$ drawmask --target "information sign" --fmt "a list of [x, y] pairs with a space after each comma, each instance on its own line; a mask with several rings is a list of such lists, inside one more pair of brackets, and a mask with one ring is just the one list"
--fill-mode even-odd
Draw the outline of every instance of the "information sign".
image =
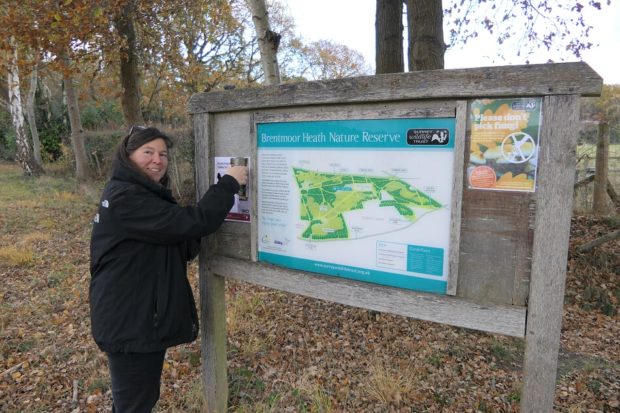
[[261, 123], [257, 124], [258, 236], [258, 260], [291, 268], [398, 287], [442, 294], [446, 292], [450, 235], [450, 211], [453, 176], [455, 119], [451, 118], [427, 119], [378, 119]]
[[[227, 215], [225, 221], [231, 221], [250, 222], [250, 211], [251, 201], [249, 187], [249, 182], [246, 186], [243, 194], [235, 193], [233, 206]], [[250, 169], [250, 165], [246, 162], [248, 158], [239, 158], [228, 156], [223, 157], [215, 157], [215, 173], [214, 182], [217, 182], [220, 176], [224, 174], [228, 168], [232, 165], [234, 159], [246, 159], [245, 165]]]
[[468, 172], [469, 188], [531, 192], [535, 191], [542, 98], [516, 98], [514, 99], [485, 99], [473, 101], [471, 105], [471, 139]]

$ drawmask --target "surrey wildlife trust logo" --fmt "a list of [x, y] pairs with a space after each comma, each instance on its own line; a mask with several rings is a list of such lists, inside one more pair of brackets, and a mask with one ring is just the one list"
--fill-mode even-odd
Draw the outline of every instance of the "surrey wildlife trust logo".
[[448, 145], [450, 138], [448, 129], [409, 129], [407, 132], [407, 145]]

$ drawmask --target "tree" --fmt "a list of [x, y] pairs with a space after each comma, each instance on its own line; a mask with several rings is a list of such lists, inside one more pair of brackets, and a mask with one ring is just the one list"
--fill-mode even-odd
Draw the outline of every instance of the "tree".
[[597, 215], [604, 215], [608, 212], [607, 203], [607, 188], [608, 184], [611, 185], [608, 181], [609, 149], [609, 126], [606, 120], [599, 121], [598, 130], [598, 138], [596, 156], [596, 169], [594, 181], [593, 202], [593, 212]]
[[90, 176], [86, 153], [84, 147], [82, 128], [79, 116], [77, 94], [71, 95], [73, 91], [73, 76], [79, 72], [79, 67], [71, 62], [92, 60], [94, 55], [92, 41], [97, 34], [109, 29], [107, 22], [100, 6], [94, 6], [89, 0], [65, 0], [61, 2], [50, 0], [25, 1], [7, 0], [3, 6], [0, 25], [0, 34], [13, 33], [21, 44], [37, 53], [33, 57], [34, 62], [43, 57], [50, 67], [62, 73], [69, 106], [69, 116], [72, 129], [71, 138], [76, 164], [76, 174], [79, 182], [87, 182]]
[[26, 175], [33, 176], [39, 176], [43, 171], [42, 167], [37, 163], [32, 154], [25, 129], [20, 88], [20, 82], [18, 62], [18, 58], [17, 43], [13, 37], [8, 40], [11, 48], [8, 52], [7, 76], [8, 102], [12, 120], [16, 135], [17, 159]]
[[143, 125], [144, 121], [141, 108], [141, 92], [136, 37], [136, 32], [134, 22], [136, 14], [136, 4], [135, 0], [129, 0], [120, 8], [113, 10], [114, 16], [114, 26], [120, 38], [120, 80], [122, 88], [121, 97], [121, 101], [126, 124], [128, 125]]
[[30, 83], [26, 101], [26, 114], [30, 130], [33, 146], [33, 155], [36, 162], [40, 165], [42, 165], [41, 145], [39, 137], [35, 114], [35, 97], [38, 81], [38, 68], [36, 62], [30, 76]]
[[453, 0], [443, 12], [451, 27], [449, 34], [450, 47], [476, 39], [483, 30], [494, 36], [498, 46], [496, 53], [499, 59], [506, 59], [503, 50], [517, 50], [517, 56], [524, 57], [527, 64], [530, 58], [537, 50], [554, 51], [569, 58], [581, 58], [583, 51], [591, 48], [592, 43], [588, 41], [589, 30], [593, 27], [587, 23], [583, 10], [587, 7], [601, 10], [602, 6], [601, 2], [596, 0], [588, 0], [586, 5], [580, 2], [565, 2], [558, 0], [541, 0], [537, 2], [516, 0], [504, 2], [488, 2], [484, 0]]
[[596, 99], [596, 112], [594, 116], [597, 120], [602, 120], [608, 123], [610, 130], [610, 143], [620, 143], [620, 85], [604, 85], [601, 96]]
[[408, 71], [425, 70], [444, 69], [444, 56], [446, 48], [443, 35], [443, 21], [442, 0], [406, 0], [407, 9], [408, 35]]
[[153, 58], [165, 57], [165, 67], [178, 79], [171, 81], [172, 85], [183, 88], [188, 94], [211, 90], [222, 83], [243, 75], [243, 67], [244, 51], [247, 46], [242, 25], [234, 15], [236, 9], [241, 7], [241, 0], [217, 0], [205, 1], [189, 0], [180, 11], [175, 5], [168, 10], [159, 12], [157, 18], [162, 26], [162, 32], [166, 49], [150, 54], [147, 61], [150, 67]]
[[[268, 5], [268, 14], [270, 30], [280, 35], [280, 41], [278, 46], [277, 57], [278, 68], [280, 75], [280, 81], [298, 81], [303, 80], [301, 73], [305, 70], [307, 62], [305, 58], [306, 45], [296, 33], [294, 21], [287, 6], [278, 0], [269, 0]], [[260, 82], [264, 79], [258, 38], [254, 29], [254, 36], [243, 36], [248, 39], [243, 50], [243, 63], [244, 71], [243, 84], [247, 86]], [[247, 2], [244, 0], [244, 7], [238, 7], [235, 11], [235, 17], [241, 26], [245, 27], [249, 25], [253, 15], [247, 6]]]
[[362, 55], [358, 52], [346, 46], [327, 40], [321, 40], [304, 47], [300, 59], [303, 63], [299, 75], [310, 80], [316, 80], [333, 79], [364, 75], [369, 74], [370, 70], [367, 66]]
[[280, 76], [277, 56], [281, 35], [271, 30], [267, 9], [264, 0], [247, 0], [247, 3], [252, 13], [252, 20], [254, 24], [261, 54], [261, 61], [265, 78], [264, 80], [266, 85], [274, 85], [280, 83]]
[[608, 213], [607, 194], [616, 205], [617, 203], [617, 196], [612, 184], [608, 179], [609, 171], [609, 150], [611, 138], [611, 132], [615, 127], [616, 133], [620, 125], [620, 85], [604, 85], [601, 96], [595, 99], [589, 99], [585, 101], [583, 114], [588, 123], [597, 125], [596, 166], [594, 181], [593, 202], [592, 207], [594, 214], [603, 215]]
[[70, 63], [69, 58], [65, 55], [64, 59], [66, 69], [63, 73], [63, 83], [65, 90], [67, 105], [67, 109], [71, 127], [71, 140], [72, 148], [74, 153], [76, 169], [76, 178], [79, 184], [83, 184], [89, 182], [91, 178], [89, 165], [84, 142], [84, 133], [82, 125], [77, 94], [74, 83], [74, 79], [70, 70]]
[[400, 72], [404, 71], [403, 42], [403, 30], [402, 17], [403, 5], [402, 0], [377, 0], [376, 5], [376, 19], [375, 23], [376, 37], [376, 74]]
[[[507, 58], [502, 50], [517, 50], [517, 56], [523, 56], [528, 64], [531, 56], [538, 50], [558, 51], [565, 56], [580, 58], [583, 51], [591, 47], [592, 43], [587, 41], [589, 32], [592, 27], [586, 22], [583, 11], [586, 7], [601, 9], [601, 1], [589, 0], [587, 5], [577, 2], [562, 2], [558, 0], [542, 0], [538, 2], [515, 0], [504, 2], [491, 2], [487, 0], [451, 0], [441, 14], [441, 2], [437, 0], [405, 0], [407, 4], [409, 43], [408, 52], [409, 70], [416, 70], [442, 67], [444, 43], [443, 34], [443, 18], [449, 23], [449, 47], [454, 47], [477, 38], [484, 31], [495, 37], [498, 47], [495, 52], [499, 60]], [[377, 73], [386, 73], [393, 64], [394, 54], [384, 52], [402, 47], [401, 30], [397, 34], [393, 33], [399, 26], [394, 16], [390, 23], [382, 23], [386, 6], [395, 0], [377, 0], [377, 46]]]

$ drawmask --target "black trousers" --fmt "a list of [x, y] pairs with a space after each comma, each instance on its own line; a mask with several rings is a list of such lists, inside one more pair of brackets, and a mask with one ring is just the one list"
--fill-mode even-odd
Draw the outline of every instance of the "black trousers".
[[160, 396], [160, 386], [161, 376], [165, 354], [165, 350], [153, 353], [108, 353], [109, 368], [111, 377], [113, 401], [113, 413], [150, 413]]

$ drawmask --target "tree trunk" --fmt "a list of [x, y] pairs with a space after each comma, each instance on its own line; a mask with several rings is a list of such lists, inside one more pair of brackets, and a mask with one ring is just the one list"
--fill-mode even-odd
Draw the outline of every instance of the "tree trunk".
[[402, 15], [403, 5], [402, 0], [377, 0], [376, 5], [376, 19], [375, 23], [376, 37], [376, 74], [403, 72], [404, 68], [403, 45], [403, 32]]
[[441, 0], [406, 0], [407, 8], [408, 36], [408, 71], [444, 69], [444, 56], [446, 48], [443, 35], [443, 13]]
[[115, 17], [115, 27], [122, 41], [120, 49], [120, 78], [122, 90], [121, 100], [125, 121], [129, 125], [144, 125], [144, 120], [141, 109], [141, 93], [136, 40], [136, 36], [134, 22], [136, 8], [134, 0], [130, 0], [123, 8], [120, 14]]
[[71, 129], [71, 133], [70, 137], [74, 154], [76, 166], [76, 176], [78, 183], [82, 184], [90, 182], [90, 174], [87, 155], [85, 150], [84, 137], [79, 110], [79, 106], [75, 89], [71, 75], [67, 72], [63, 75], [63, 79], [67, 101], [68, 113]]
[[265, 85], [274, 85], [280, 83], [280, 78], [279, 67], [277, 58], [277, 54], [281, 36], [277, 33], [271, 31], [267, 9], [264, 0], [246, 0], [251, 11], [259, 46], [261, 57], [261, 61], [265, 78], [264, 81]]
[[36, 162], [41, 166], [42, 166], [41, 146], [37, 126], [34, 107], [35, 103], [35, 97], [38, 80], [38, 73], [37, 66], [35, 63], [30, 78], [29, 92], [28, 92], [26, 104], [26, 113], [33, 143], [33, 155]]
[[593, 206], [593, 213], [597, 215], [603, 215], [607, 213], [607, 198], [608, 167], [609, 145], [609, 124], [604, 121], [600, 121], [598, 129], [598, 140], [596, 156], [596, 169], [594, 181]]
[[9, 42], [13, 48], [8, 51], [8, 70], [7, 79], [9, 108], [16, 135], [16, 144], [17, 150], [16, 157], [26, 175], [31, 176], [39, 176], [43, 171], [41, 167], [35, 160], [32, 154], [25, 128], [21, 97], [17, 49], [15, 41], [11, 38]]

